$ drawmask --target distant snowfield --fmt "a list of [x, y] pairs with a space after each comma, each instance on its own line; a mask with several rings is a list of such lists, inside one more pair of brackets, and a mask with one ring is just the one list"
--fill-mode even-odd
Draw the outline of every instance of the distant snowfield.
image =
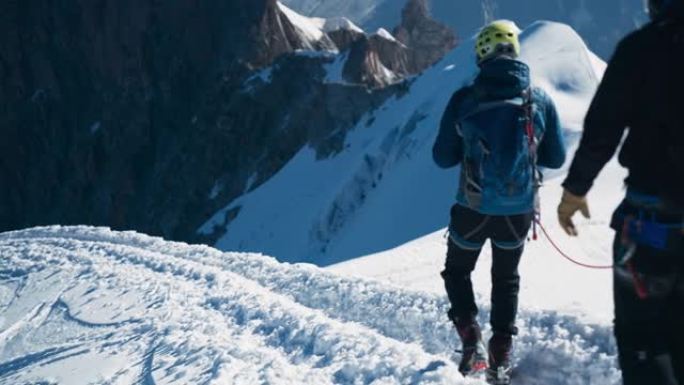
[[[404, 289], [390, 284], [333, 274], [309, 265], [282, 264], [264, 256], [220, 252], [212, 248], [173, 243], [130, 232], [120, 233], [98, 228], [74, 227], [50, 227], [0, 234], [0, 384], [8, 384], [328, 384], [479, 384], [459, 377], [452, 352], [458, 340], [445, 317], [447, 306], [443, 295]], [[610, 328], [606, 325], [590, 325], [556, 312], [524, 311], [520, 314], [522, 330], [516, 349], [517, 377], [523, 384], [617, 384], [619, 380]]]

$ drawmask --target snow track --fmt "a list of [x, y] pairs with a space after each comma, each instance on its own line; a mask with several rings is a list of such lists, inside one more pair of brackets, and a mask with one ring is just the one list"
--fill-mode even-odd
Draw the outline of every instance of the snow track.
[[[432, 294], [410, 291], [368, 280], [343, 277], [306, 265], [279, 264], [275, 259], [253, 254], [223, 253], [208, 247], [174, 243], [130, 232], [119, 233], [99, 228], [73, 227], [52, 227], [0, 234], [0, 384], [43, 383], [86, 384], [97, 383], [120, 384], [477, 384], [459, 377], [451, 352], [458, 342], [445, 317], [446, 299]], [[523, 333], [518, 340], [519, 377], [527, 384], [614, 384], [620, 379], [615, 366], [615, 352], [608, 327], [584, 325], [574, 319], [551, 313], [522, 313], [521, 318]]]

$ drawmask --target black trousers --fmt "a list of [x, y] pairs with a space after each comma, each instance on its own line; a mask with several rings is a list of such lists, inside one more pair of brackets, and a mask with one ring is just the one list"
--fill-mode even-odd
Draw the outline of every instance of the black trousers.
[[518, 333], [515, 324], [517, 314], [520, 279], [518, 272], [518, 266], [523, 252], [525, 240], [533, 219], [533, 213], [510, 216], [487, 216], [460, 205], [454, 205], [451, 211], [450, 233], [445, 268], [441, 274], [444, 280], [446, 291], [451, 304], [448, 316], [453, 322], [474, 320], [478, 312], [475, 301], [471, 279], [471, 274], [475, 267], [484, 242], [489, 239], [492, 244], [493, 263], [491, 272], [492, 282], [492, 291], [491, 295], [492, 307], [490, 320], [493, 331], [513, 335]]
[[[684, 248], [680, 247], [669, 251], [662, 251], [647, 247], [638, 246], [631, 261], [631, 266], [617, 263], [614, 272], [615, 332], [619, 354], [619, 360], [623, 375], [624, 385], [684, 385]], [[629, 249], [622, 242], [622, 236], [619, 231], [614, 244], [614, 253], [616, 261], [621, 261]], [[637, 286], [646, 294], [645, 299], [638, 295]]]

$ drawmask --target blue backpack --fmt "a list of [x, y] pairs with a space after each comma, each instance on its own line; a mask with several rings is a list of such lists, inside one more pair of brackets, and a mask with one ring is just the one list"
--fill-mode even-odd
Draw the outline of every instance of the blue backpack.
[[534, 118], [535, 107], [532, 98], [532, 91], [529, 87], [520, 96], [505, 100], [483, 101], [476, 88], [475, 96], [477, 101], [475, 108], [460, 116], [457, 126], [458, 133], [463, 138], [464, 154], [461, 171], [459, 195], [460, 201], [472, 209], [485, 214], [494, 215], [504, 215], [519, 214], [526, 211], [538, 211], [538, 190], [542, 181], [542, 175], [537, 166], [537, 148], [540, 135], [536, 132]]

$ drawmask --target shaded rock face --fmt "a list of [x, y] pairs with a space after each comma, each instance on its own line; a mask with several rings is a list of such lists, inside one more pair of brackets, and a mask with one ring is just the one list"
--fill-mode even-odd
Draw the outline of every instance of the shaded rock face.
[[369, 37], [365, 36], [354, 43], [350, 48], [348, 59], [345, 65], [343, 73], [345, 80], [354, 83], [360, 83], [365, 84], [372, 88], [381, 88], [398, 81], [410, 73], [409, 69], [408, 56], [409, 50], [402, 44], [395, 40], [389, 40], [378, 35], [373, 35]]
[[409, 61], [411, 50], [406, 46], [397, 40], [391, 40], [376, 34], [369, 37], [369, 45], [372, 50], [376, 52], [381, 61], [384, 66], [393, 72], [403, 77], [404, 76], [417, 73], [411, 68], [411, 64]]
[[450, 28], [431, 18], [428, 7], [427, 0], [409, 0], [402, 12], [402, 20], [400, 25], [394, 30], [394, 34], [397, 39], [409, 48], [409, 69], [411, 73], [418, 73], [429, 67], [441, 59], [448, 52], [454, 48], [457, 44], [457, 39], [455, 34]]
[[328, 35], [340, 51], [345, 51], [349, 49], [353, 44], [366, 37], [364, 33], [348, 29], [338, 29], [328, 33]]
[[[316, 149], [318, 158], [326, 158], [342, 150], [346, 133], [359, 122], [366, 112], [380, 106], [389, 97], [397, 92], [399, 85], [369, 93], [365, 85], [337, 84], [326, 84], [323, 80], [325, 76], [323, 65], [334, 61], [335, 57], [296, 55], [280, 57], [268, 71], [267, 79], [259, 77], [249, 82], [237, 93], [222, 95], [207, 114], [214, 119], [209, 123], [226, 127], [221, 133], [221, 138], [212, 137], [204, 139], [212, 151], [207, 151], [197, 164], [189, 167], [189, 171], [207, 164], [218, 165], [215, 186], [204, 185], [204, 200], [210, 189], [218, 189], [219, 193], [208, 206], [208, 210], [202, 218], [206, 220], [234, 199], [269, 179], [307, 143]], [[225, 231], [225, 227], [236, 214], [228, 212], [220, 229], [199, 240], [209, 243], [215, 242]], [[233, 143], [227, 149], [220, 143]], [[195, 230], [202, 223], [195, 223]]]
[[266, 66], [279, 56], [299, 49], [316, 50], [335, 50], [336, 46], [325, 33], [319, 41], [310, 42], [297, 32], [296, 28], [278, 6], [276, 0], [266, 0], [264, 6], [258, 6], [265, 0], [239, 0], [243, 5], [237, 7], [242, 9], [245, 3], [250, 3], [248, 7], [252, 8], [257, 21], [254, 25], [254, 17], [247, 18], [253, 22], [247, 24], [251, 25], [248, 41], [249, 52], [246, 56], [253, 68]]
[[[455, 34], [452, 30], [431, 18], [427, 4], [427, 0], [409, 0], [402, 13], [402, 23], [395, 30], [396, 40], [390, 36], [386, 37], [379, 33], [368, 36], [357, 37], [350, 45], [349, 59], [344, 68], [344, 76], [347, 81], [365, 84], [372, 88], [380, 88], [392, 83], [409, 75], [420, 73], [434, 64], [457, 45], [457, 39]], [[332, 39], [340, 42], [345, 46], [350, 41], [348, 35], [344, 35], [347, 39], [343, 40], [339, 37]]]
[[[88, 224], [135, 230], [179, 240], [212, 242], [211, 237], [198, 239], [195, 230], [219, 209], [276, 173], [305, 143], [313, 144], [322, 158], [340, 150], [346, 130], [354, 126], [363, 115], [396, 91], [392, 87], [370, 93], [364, 85], [325, 85], [323, 65], [335, 59], [291, 53], [300, 48], [326, 48], [334, 44], [328, 37], [317, 43], [305, 40], [272, 0], [239, 0], [211, 2], [184, 0], [65, 0], [57, 2], [26, 0], [0, 4], [0, 164], [0, 231], [47, 224]], [[259, 68], [272, 65], [270, 75], [246, 81]]]
[[[241, 39], [227, 40], [219, 37], [242, 31], [236, 24], [225, 25], [220, 15], [235, 11], [227, 2], [209, 7], [200, 2], [182, 1], [157, 3], [152, 1], [70, 1], [58, 2], [27, 1], [3, 3], [1, 28], [3, 73], [1, 97], [7, 103], [0, 116], [4, 138], [0, 154], [0, 176], [3, 186], [13, 186], [0, 192], [0, 228], [5, 229], [52, 223], [85, 223], [135, 228], [158, 233], [167, 223], [152, 226], [148, 218], [158, 217], [160, 208], [173, 199], [167, 194], [153, 196], [163, 184], [172, 192], [175, 185], [184, 179], [171, 171], [188, 155], [181, 149], [192, 146], [192, 117], [201, 109], [203, 89], [211, 84], [221, 62], [233, 63], [238, 55], [249, 56], [249, 47]], [[251, 22], [258, 10], [246, 8], [243, 23]]]
[[267, 0], [264, 9], [259, 9], [259, 0], [247, 6], [255, 13], [250, 19], [249, 39], [251, 51], [246, 56], [250, 65], [257, 68], [269, 65], [275, 58], [281, 55], [304, 47], [304, 43], [299, 38], [292, 23], [282, 14], [277, 7], [275, 0]]

